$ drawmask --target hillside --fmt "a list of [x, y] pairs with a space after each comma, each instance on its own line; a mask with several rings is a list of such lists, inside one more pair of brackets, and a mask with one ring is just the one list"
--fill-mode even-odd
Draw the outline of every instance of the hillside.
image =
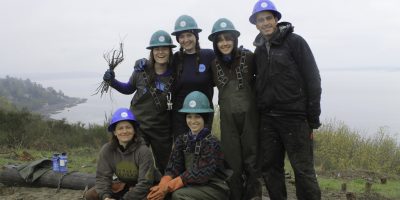
[[4, 78], [0, 78], [0, 103], [3, 108], [6, 104], [8, 108], [11, 106], [10, 103], [14, 105], [19, 109], [25, 108], [32, 112], [39, 113], [46, 116], [61, 110], [68, 107], [72, 107], [78, 104], [86, 102], [86, 99], [71, 97], [66, 96], [62, 91], [57, 91], [51, 87], [45, 88], [40, 84], [33, 82], [29, 79], [24, 80], [7, 76]]

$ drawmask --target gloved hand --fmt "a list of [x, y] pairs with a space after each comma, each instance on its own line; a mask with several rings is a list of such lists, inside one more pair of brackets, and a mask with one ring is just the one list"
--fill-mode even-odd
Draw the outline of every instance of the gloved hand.
[[137, 60], [136, 59], [134, 67], [134, 71], [140, 71], [138, 72], [144, 71], [144, 70], [146, 66], [146, 64], [148, 60], [146, 58], [142, 58]]
[[163, 200], [168, 193], [168, 186], [166, 185], [156, 185], [158, 186], [153, 186], [150, 190], [149, 194], [147, 195], [147, 199], [150, 200]]
[[110, 81], [114, 80], [115, 76], [115, 74], [113, 70], [109, 69], [104, 73], [103, 80], [107, 82], [112, 82]]
[[147, 197], [148, 200], [160, 200], [164, 199], [166, 195], [168, 192], [168, 182], [172, 180], [172, 177], [170, 176], [163, 176], [160, 181], [159, 185], [155, 186], [151, 188], [150, 187], [150, 191]]
[[168, 185], [168, 192], [173, 192], [178, 189], [182, 188], [184, 185], [182, 180], [180, 176], [177, 177], [173, 179], [174, 180], [169, 181], [167, 185]]

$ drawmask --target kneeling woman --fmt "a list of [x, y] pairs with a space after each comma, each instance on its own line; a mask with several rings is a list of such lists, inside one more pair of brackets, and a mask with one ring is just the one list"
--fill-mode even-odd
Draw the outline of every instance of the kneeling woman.
[[190, 131], [177, 137], [171, 156], [164, 175], [158, 185], [151, 188], [148, 197], [149, 200], [161, 200], [171, 193], [171, 199], [196, 199], [203, 200], [208, 199], [212, 200], [229, 199], [229, 188], [224, 180], [224, 166], [223, 155], [221, 151], [219, 141], [212, 135], [210, 130], [204, 127], [204, 123], [207, 119], [208, 114], [213, 112], [206, 95], [197, 91], [195, 91], [188, 94], [184, 100], [183, 108], [178, 111], [186, 114], [186, 123]]
[[[125, 108], [120, 108], [113, 114], [111, 122], [107, 130], [113, 134], [111, 141], [103, 146], [100, 152], [97, 166], [95, 187], [89, 190], [85, 196], [87, 200], [98, 199], [104, 200], [125, 199], [145, 199], [149, 189], [153, 183], [155, 170], [153, 157], [150, 149], [145, 144], [143, 140], [136, 132], [139, 125], [135, 117], [129, 109]], [[114, 175], [118, 178], [118, 182], [112, 180]]]

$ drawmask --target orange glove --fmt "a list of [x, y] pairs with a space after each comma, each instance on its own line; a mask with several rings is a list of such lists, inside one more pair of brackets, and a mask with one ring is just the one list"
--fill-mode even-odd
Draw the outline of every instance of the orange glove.
[[168, 193], [168, 188], [166, 187], [162, 188], [159, 186], [155, 186], [150, 189], [150, 193], [147, 195], [147, 199], [150, 200], [163, 200]]
[[172, 180], [172, 177], [170, 176], [163, 176], [160, 181], [159, 185], [155, 186], [153, 186], [150, 190], [149, 194], [147, 195], [147, 199], [150, 200], [163, 200], [168, 192], [168, 188], [167, 186], [168, 182]]
[[164, 185], [173, 179], [171, 176], [163, 176], [160, 181], [159, 184], [160, 185]]
[[179, 176], [173, 179], [174, 180], [169, 181], [167, 185], [168, 187], [168, 191], [171, 192], [172, 192], [183, 187], [184, 185], [181, 177]]

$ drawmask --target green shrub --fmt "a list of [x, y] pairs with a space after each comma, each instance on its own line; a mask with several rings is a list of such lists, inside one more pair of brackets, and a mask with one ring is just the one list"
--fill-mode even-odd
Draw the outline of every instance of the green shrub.
[[1, 116], [0, 125], [0, 146], [5, 146], [11, 148], [30, 148], [40, 150], [60, 150], [69, 148], [86, 147], [98, 147], [108, 141], [109, 136], [104, 125], [103, 126], [97, 125], [89, 125], [86, 128], [84, 124], [80, 122], [72, 124], [68, 124], [65, 119], [61, 120], [55, 120], [45, 119], [40, 115], [31, 113], [24, 109], [10, 112], [0, 109], [0, 118]]
[[369, 170], [384, 173], [393, 173], [400, 174], [400, 148], [396, 141], [396, 139], [385, 132], [385, 129], [381, 128], [373, 137], [369, 137], [361, 136], [359, 132], [351, 130], [349, 127], [340, 122], [331, 121], [323, 125], [315, 134], [315, 162], [318, 169], [325, 170], [347, 170], [358, 169]]

